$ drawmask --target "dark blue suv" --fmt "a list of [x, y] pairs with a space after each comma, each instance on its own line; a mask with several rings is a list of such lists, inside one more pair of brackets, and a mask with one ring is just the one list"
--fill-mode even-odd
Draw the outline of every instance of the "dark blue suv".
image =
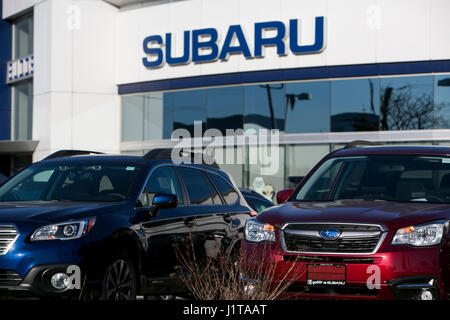
[[155, 296], [166, 294], [184, 294], [185, 290], [177, 278], [176, 268], [178, 261], [175, 250], [178, 241], [187, 238], [192, 239], [197, 251], [212, 257], [219, 246], [238, 250], [246, 220], [254, 214], [229, 176], [214, 165], [188, 163], [176, 164], [171, 159], [171, 150], [159, 149], [150, 152], [144, 156], [106, 155], [85, 151], [60, 151], [39, 162], [28, 167], [6, 181], [0, 188], [0, 296], [79, 296], [104, 299], [134, 299], [136, 295]]

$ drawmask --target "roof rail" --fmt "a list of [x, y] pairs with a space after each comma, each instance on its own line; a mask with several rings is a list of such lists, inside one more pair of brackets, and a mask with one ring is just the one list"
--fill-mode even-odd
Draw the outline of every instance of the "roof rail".
[[105, 154], [101, 152], [90, 151], [76, 150], [60, 150], [48, 156], [41, 161], [55, 159], [57, 158], [70, 157], [78, 155], [100, 154]]
[[342, 149], [349, 149], [361, 147], [370, 146], [378, 146], [382, 145], [382, 144], [378, 142], [374, 142], [362, 140], [355, 140], [345, 145], [346, 146]]
[[[179, 148], [179, 154], [177, 160], [181, 160], [185, 163], [196, 163], [205, 165], [213, 167], [219, 169], [219, 167], [213, 157], [209, 155], [202, 153], [197, 153], [189, 151], [185, 151]], [[144, 160], [146, 161], [158, 159], [173, 159], [172, 155], [173, 149], [167, 148], [161, 148], [157, 149], [150, 150], [147, 154], [144, 155]], [[201, 159], [202, 163], [198, 163], [197, 159]]]

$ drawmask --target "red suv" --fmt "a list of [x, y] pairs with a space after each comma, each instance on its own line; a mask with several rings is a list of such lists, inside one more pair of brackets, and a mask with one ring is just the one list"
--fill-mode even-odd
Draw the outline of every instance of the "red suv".
[[266, 210], [246, 222], [245, 239], [241, 248], [245, 256], [259, 251], [261, 262], [263, 257], [270, 257], [266, 262], [274, 265], [276, 270], [272, 279], [273, 284], [280, 282], [289, 270], [296, 270], [294, 279], [290, 280], [285, 295], [311, 298], [414, 299], [426, 300], [447, 298], [450, 288], [449, 270], [450, 256], [449, 222], [450, 218], [450, 147], [421, 147], [374, 146], [370, 143], [357, 141], [329, 154], [301, 181], [296, 190], [282, 190], [277, 195], [279, 205]]

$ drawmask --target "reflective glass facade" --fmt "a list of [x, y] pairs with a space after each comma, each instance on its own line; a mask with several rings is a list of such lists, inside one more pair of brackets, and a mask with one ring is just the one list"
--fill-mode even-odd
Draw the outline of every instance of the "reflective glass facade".
[[[193, 133], [194, 121], [202, 121], [204, 131], [210, 128], [219, 129], [224, 135], [226, 129], [238, 129], [259, 128], [276, 129], [288, 133], [339, 132], [390, 130], [449, 129], [450, 87], [450, 75], [431, 75], [425, 76], [391, 77], [342, 80], [300, 82], [222, 87], [140, 95], [122, 96], [122, 141], [169, 139], [173, 130], [183, 127]], [[144, 128], [145, 121], [152, 129]]]
[[[33, 79], [29, 79], [18, 83], [12, 86], [12, 118], [13, 128], [12, 136], [13, 140], [32, 140], [33, 106]], [[32, 14], [28, 14], [17, 19], [13, 23], [13, 51], [12, 53], [13, 59], [25, 58], [33, 53], [34, 29], [34, 19]]]
[[363, 79], [331, 81], [331, 131], [335, 132], [358, 131], [374, 131], [379, 130], [380, 118], [380, 80], [375, 78]]
[[32, 14], [29, 14], [14, 21], [13, 28], [13, 38], [14, 44], [13, 59], [23, 58], [33, 53], [34, 29], [34, 19]]
[[[380, 77], [289, 82], [231, 86], [122, 96], [122, 142], [169, 139], [174, 129], [185, 128], [194, 136], [194, 121], [201, 121], [203, 132], [208, 129], [217, 129], [225, 135], [227, 129], [278, 129], [283, 134], [333, 133], [431, 129], [450, 129], [450, 74]], [[276, 173], [265, 176], [261, 174], [259, 165], [245, 163], [220, 166], [232, 175], [238, 185], [256, 190], [273, 200], [275, 193], [281, 189], [295, 186], [321, 158], [333, 150], [344, 145], [325, 143], [301, 143], [295, 144], [285, 143], [278, 148], [280, 167]], [[246, 146], [244, 152], [246, 157], [256, 148]], [[417, 141], [416, 145], [438, 144], [436, 142]], [[144, 153], [145, 149], [133, 152]], [[128, 149], [126, 153], [134, 153]]]
[[18, 84], [13, 87], [13, 120], [14, 118], [13, 127], [14, 128], [13, 135], [13, 140], [32, 140], [32, 130], [33, 108], [33, 80], [28, 80]]

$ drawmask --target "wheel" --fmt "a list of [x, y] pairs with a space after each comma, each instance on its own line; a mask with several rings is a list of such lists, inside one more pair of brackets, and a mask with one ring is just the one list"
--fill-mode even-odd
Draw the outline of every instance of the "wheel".
[[102, 292], [100, 298], [102, 300], [135, 300], [137, 292], [137, 273], [133, 262], [128, 257], [125, 253], [121, 253], [111, 260], [106, 269], [105, 272], [102, 283]]

